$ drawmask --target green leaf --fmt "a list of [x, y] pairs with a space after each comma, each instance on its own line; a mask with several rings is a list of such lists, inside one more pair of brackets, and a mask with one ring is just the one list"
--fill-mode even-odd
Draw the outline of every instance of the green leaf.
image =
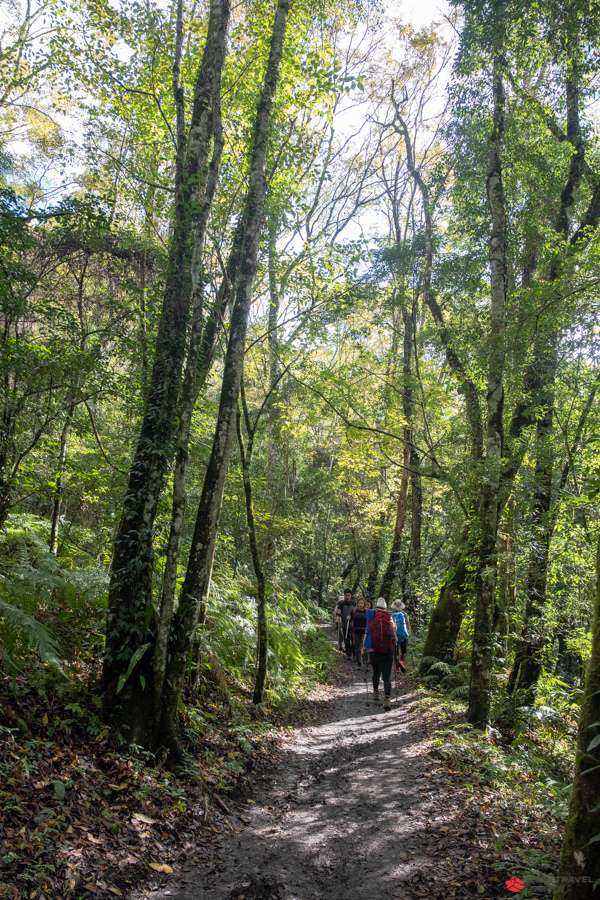
[[595, 835], [584, 845], [584, 848], [592, 844], [600, 841], [600, 833], [599, 833]]
[[600, 734], [595, 736], [589, 744], [587, 748], [587, 752], [589, 752], [594, 749], [600, 745]]
[[58, 800], [61, 802], [63, 802], [65, 798], [65, 786], [63, 782], [59, 781], [53, 781], [54, 790]]
[[150, 643], [145, 643], [136, 650], [132, 656], [126, 673], [121, 675], [119, 679], [116, 693], [119, 694], [137, 664], [151, 645]]

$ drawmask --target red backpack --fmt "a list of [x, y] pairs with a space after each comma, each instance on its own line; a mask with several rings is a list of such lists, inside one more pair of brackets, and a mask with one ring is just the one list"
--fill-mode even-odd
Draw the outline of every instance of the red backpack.
[[383, 653], [388, 653], [394, 649], [395, 643], [394, 637], [390, 626], [391, 616], [386, 610], [377, 609], [373, 618], [369, 623], [369, 631], [372, 641], [372, 651]]

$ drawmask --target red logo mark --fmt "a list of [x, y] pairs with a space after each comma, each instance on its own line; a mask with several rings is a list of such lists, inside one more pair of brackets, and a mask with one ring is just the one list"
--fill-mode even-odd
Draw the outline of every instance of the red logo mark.
[[518, 876], [514, 876], [505, 881], [505, 883], [508, 890], [515, 893], [521, 891], [524, 887], [524, 883]]

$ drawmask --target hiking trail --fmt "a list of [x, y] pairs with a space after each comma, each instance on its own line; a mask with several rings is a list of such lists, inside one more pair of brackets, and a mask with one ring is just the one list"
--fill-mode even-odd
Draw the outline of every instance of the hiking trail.
[[[200, 863], [184, 872], [176, 870], [172, 879], [135, 896], [153, 899], [167, 896], [173, 900], [330, 900], [358, 900], [388, 898], [494, 897], [495, 889], [478, 883], [476, 866], [465, 845], [464, 858], [457, 858], [454, 844], [451, 860], [441, 828], [452, 818], [451, 793], [444, 792], [444, 783], [427, 781], [434, 763], [424, 744], [428, 727], [420, 725], [418, 711], [420, 700], [407, 678], [400, 679], [400, 689], [392, 691], [392, 710], [387, 712], [371, 698], [371, 683], [367, 694], [364, 673], [348, 662], [349, 682], [332, 690], [331, 707], [323, 724], [297, 729], [285, 738], [279, 757], [260, 777], [261, 785], [251, 799], [235, 810], [237, 833], [224, 829], [217, 840], [199, 848]], [[462, 867], [463, 882], [455, 882]]]

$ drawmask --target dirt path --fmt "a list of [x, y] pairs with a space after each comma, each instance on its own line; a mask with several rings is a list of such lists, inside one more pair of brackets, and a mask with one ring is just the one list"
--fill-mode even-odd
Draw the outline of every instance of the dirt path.
[[[455, 895], [457, 886], [449, 888], [453, 877], [444, 854], [444, 839], [438, 828], [449, 815], [441, 796], [431, 794], [426, 775], [433, 762], [423, 751], [422, 737], [414, 711], [418, 699], [405, 680], [398, 696], [394, 691], [391, 713], [367, 698], [365, 680], [356, 672], [346, 686], [335, 690], [331, 715], [323, 725], [297, 730], [284, 745], [280, 762], [275, 762], [271, 774], [263, 776], [257, 795], [238, 812], [240, 832], [221, 835], [218, 844], [207, 847], [201, 864], [167, 884], [153, 889], [149, 898], [168, 896], [174, 900], [276, 900], [364, 900], [370, 898], [430, 897]], [[473, 881], [467, 896], [483, 896]]]

